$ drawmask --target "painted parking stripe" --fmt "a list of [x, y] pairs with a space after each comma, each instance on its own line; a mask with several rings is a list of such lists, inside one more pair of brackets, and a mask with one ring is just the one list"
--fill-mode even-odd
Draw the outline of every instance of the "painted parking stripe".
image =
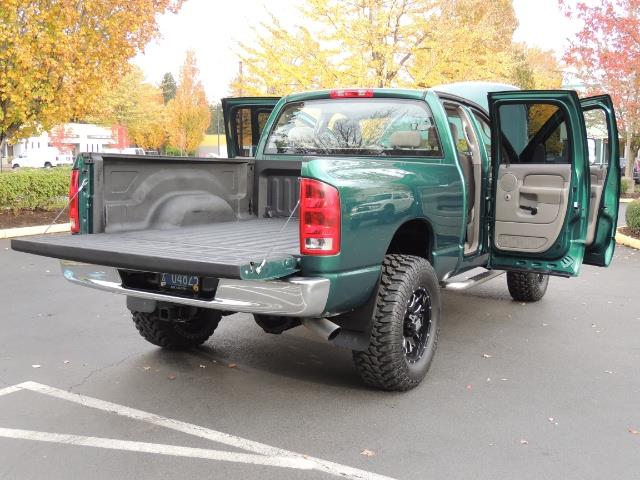
[[122, 440], [106, 438], [53, 433], [18, 429], [0, 428], [0, 437], [62, 444], [66, 445], [83, 446], [135, 452], [204, 459], [288, 468], [309, 470], [314, 468], [314, 464], [304, 459], [258, 455], [180, 446]]
[[[300, 461], [301, 467], [290, 466], [289, 468], [310, 468], [331, 475], [353, 480], [394, 480], [393, 478], [354, 468], [282, 449], [214, 430], [117, 404], [59, 389], [38, 383], [29, 381], [0, 390], [0, 396], [5, 391], [9, 393], [21, 390], [28, 390], [102, 411], [111, 413], [131, 419], [145, 422], [244, 450], [268, 458], [278, 458], [286, 462], [296, 460]], [[42, 434], [46, 432], [30, 432], [34, 434]]]
[[0, 396], [6, 395], [12, 393], [22, 390], [23, 388], [17, 385], [16, 386], [12, 386], [1, 389], [0, 390]]

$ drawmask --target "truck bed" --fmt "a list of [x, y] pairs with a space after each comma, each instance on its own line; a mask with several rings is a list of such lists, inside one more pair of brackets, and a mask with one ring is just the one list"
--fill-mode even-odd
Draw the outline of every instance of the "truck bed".
[[12, 248], [18, 251], [74, 261], [141, 271], [191, 274], [216, 278], [259, 279], [276, 278], [295, 273], [298, 269], [299, 252], [297, 219], [271, 218], [257, 218], [245, 220], [175, 228], [81, 235], [52, 236], [12, 240]]

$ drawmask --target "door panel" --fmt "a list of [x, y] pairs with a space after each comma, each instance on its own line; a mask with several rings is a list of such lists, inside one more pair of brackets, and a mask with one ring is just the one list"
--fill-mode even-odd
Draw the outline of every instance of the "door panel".
[[238, 97], [234, 98], [225, 98], [221, 100], [223, 110], [228, 158], [240, 157], [253, 157], [264, 126], [269, 116], [279, 99], [275, 97]]
[[612, 98], [608, 95], [582, 99], [581, 104], [583, 109], [587, 131], [587, 136], [590, 148], [590, 177], [592, 182], [589, 211], [589, 221], [587, 237], [587, 247], [584, 260], [585, 264], [607, 267], [610, 263], [615, 250], [615, 238], [617, 223], [619, 203], [620, 174], [618, 132]]
[[540, 272], [564, 276], [574, 276], [578, 274], [584, 256], [587, 225], [589, 177], [584, 119], [577, 94], [571, 91], [512, 91], [489, 94], [491, 120], [493, 172], [492, 201], [492, 216], [490, 220], [490, 267], [499, 269]]
[[567, 209], [571, 171], [571, 165], [537, 165], [519, 164], [521, 165], [500, 166], [497, 184], [495, 238], [497, 247], [506, 251], [514, 251], [543, 252], [552, 246], [554, 241], [558, 236], [563, 225]]
[[591, 189], [589, 207], [589, 215], [587, 235], [586, 243], [588, 247], [593, 244], [595, 239], [595, 232], [597, 223], [599, 206], [601, 202], [605, 179], [608, 169], [602, 165], [590, 167]]

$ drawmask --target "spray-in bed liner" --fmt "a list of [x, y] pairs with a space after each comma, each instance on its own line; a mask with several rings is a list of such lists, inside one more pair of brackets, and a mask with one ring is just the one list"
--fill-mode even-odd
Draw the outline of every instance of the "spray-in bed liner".
[[[47, 236], [12, 240], [12, 248], [19, 251], [68, 260], [135, 270], [156, 272], [183, 273], [213, 277], [255, 279], [282, 277], [297, 271], [299, 258], [298, 221], [292, 218], [286, 225], [286, 219], [272, 218], [219, 223], [162, 230], [150, 230], [82, 235]], [[268, 262], [263, 262], [268, 255]]]

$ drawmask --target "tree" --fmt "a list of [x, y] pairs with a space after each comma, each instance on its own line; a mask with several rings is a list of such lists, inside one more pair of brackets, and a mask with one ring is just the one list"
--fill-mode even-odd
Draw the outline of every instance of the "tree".
[[49, 129], [53, 126], [81, 116], [90, 109], [96, 96], [110, 79], [118, 79], [128, 67], [127, 61], [144, 48], [147, 43], [158, 35], [157, 15], [167, 11], [176, 11], [184, 0], [130, 0], [124, 4], [121, 0], [2, 0], [0, 7], [0, 151], [6, 141], [25, 137], [40, 129]]
[[255, 46], [241, 44], [242, 73], [232, 82], [231, 89], [235, 94], [280, 95], [297, 90], [356, 86], [363, 87], [426, 87], [441, 83], [464, 80], [488, 80], [515, 83], [525, 74], [528, 81], [548, 81], [540, 70], [548, 66], [555, 71], [555, 80], [559, 79], [557, 66], [552, 54], [536, 51], [545, 57], [544, 67], [532, 65], [534, 51], [513, 43], [512, 39], [517, 23], [511, 0], [498, 0], [491, 2], [483, 0], [358, 0], [351, 2], [332, 0], [306, 0], [302, 10], [302, 23], [293, 29], [283, 27], [274, 15], [256, 29], [257, 41]]
[[438, 12], [421, 23], [424, 40], [415, 51], [415, 61], [409, 70], [413, 83], [422, 88], [443, 83], [468, 80], [494, 80], [511, 81], [514, 59], [512, 39], [517, 23], [511, 0], [496, 0], [489, 2], [482, 0], [459, 0], [454, 2], [445, 0], [440, 2]]
[[176, 96], [176, 90], [177, 86], [174, 78], [172, 73], [168, 72], [164, 74], [160, 86], [164, 100], [164, 104], [166, 104]]
[[223, 116], [222, 107], [221, 103], [217, 103], [209, 105], [210, 115], [210, 123], [209, 127], [206, 132], [208, 135], [220, 134], [224, 135], [225, 133], [224, 123]]
[[204, 89], [198, 78], [199, 73], [196, 63], [194, 51], [188, 51], [181, 70], [175, 98], [167, 104], [167, 128], [171, 146], [180, 150], [181, 153], [194, 153], [202, 141], [204, 134], [210, 123], [210, 112]]
[[[166, 143], [165, 121], [166, 115], [162, 92], [159, 88], [144, 82], [144, 74], [139, 68], [131, 66], [129, 71], [109, 90], [104, 92], [96, 108], [96, 113], [88, 118], [94, 122], [113, 126], [116, 130], [126, 128], [126, 139], [118, 142], [132, 142], [139, 147], [147, 149], [161, 149]], [[125, 136], [121, 134], [118, 138]], [[119, 148], [129, 146], [125, 145]]]
[[634, 143], [640, 132], [640, 0], [602, 0], [597, 4], [578, 3], [574, 6], [568, 6], [561, 0], [560, 4], [568, 17], [582, 23], [582, 28], [570, 44], [564, 58], [568, 65], [575, 69], [577, 77], [585, 83], [588, 94], [609, 93], [613, 98], [620, 128], [624, 138], [624, 153], [627, 163], [625, 176], [632, 177], [634, 161]]

